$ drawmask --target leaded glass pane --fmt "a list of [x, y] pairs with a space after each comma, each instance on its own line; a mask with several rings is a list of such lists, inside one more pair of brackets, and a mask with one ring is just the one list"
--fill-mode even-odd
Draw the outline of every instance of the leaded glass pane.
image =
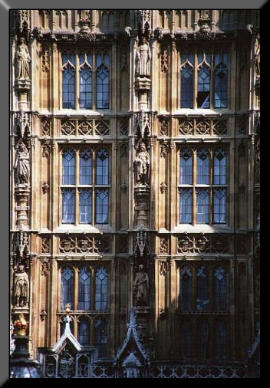
[[96, 283], [95, 304], [95, 309], [98, 311], [103, 311], [107, 310], [108, 306], [108, 275], [106, 270], [103, 266], [97, 270], [96, 275]]
[[91, 281], [90, 274], [89, 270], [85, 267], [84, 267], [80, 269], [79, 274], [79, 283], [78, 304], [78, 309], [81, 310], [90, 310], [90, 283]]
[[208, 272], [207, 270], [204, 266], [200, 266], [197, 270], [197, 311], [204, 312], [209, 311], [210, 300], [209, 299], [208, 277]]
[[109, 109], [109, 72], [107, 68], [103, 65], [101, 65], [97, 71], [96, 86], [96, 105], [97, 109]]
[[62, 184], [65, 185], [74, 185], [75, 183], [75, 153], [71, 150], [67, 150], [67, 151], [63, 153], [62, 160]]
[[62, 192], [62, 223], [73, 224], [75, 221], [75, 190], [73, 189], [63, 189]]
[[181, 268], [180, 273], [180, 310], [184, 312], [188, 312], [192, 311], [192, 270], [190, 267], [186, 266]]
[[80, 223], [91, 223], [92, 205], [92, 194], [91, 190], [80, 190], [79, 193], [79, 207]]
[[191, 328], [191, 323], [189, 322], [183, 322], [181, 325], [181, 356], [183, 359], [187, 359], [191, 357], [192, 337], [191, 338], [192, 333]]
[[203, 321], [200, 323], [199, 330], [199, 358], [202, 359], [206, 359], [208, 354], [208, 350], [209, 332], [209, 325], [207, 321]]
[[227, 355], [227, 347], [228, 335], [227, 326], [225, 322], [218, 322], [216, 325], [216, 333], [215, 350], [215, 354], [217, 359], [226, 359]]
[[71, 308], [72, 309], [73, 309], [74, 301], [74, 277], [73, 270], [67, 267], [66, 267], [62, 269], [61, 276], [61, 309], [65, 311], [65, 308], [66, 304], [70, 304]]
[[92, 183], [92, 152], [89, 150], [83, 150], [80, 154], [80, 185], [91, 185]]
[[180, 213], [179, 222], [182, 224], [188, 224], [192, 223], [192, 189], [180, 189]]
[[216, 149], [214, 153], [214, 159], [213, 178], [213, 184], [220, 185], [225, 185], [227, 182], [227, 157], [225, 151], [222, 149]]
[[226, 189], [224, 188], [215, 188], [213, 191], [213, 223], [222, 224], [222, 223], [226, 223]]
[[108, 328], [107, 321], [104, 319], [96, 319], [95, 324], [95, 344], [98, 349], [98, 356], [100, 357], [104, 357], [107, 355], [108, 337]]
[[198, 73], [198, 81], [197, 104], [198, 108], [209, 108], [210, 106], [210, 69], [205, 65], [203, 65], [199, 68]]
[[219, 267], [215, 269], [214, 274], [214, 288], [215, 306], [214, 304], [215, 311], [220, 312], [226, 312], [228, 308], [228, 275], [227, 271], [223, 268]]
[[209, 184], [209, 155], [208, 151], [204, 149], [200, 149], [197, 153], [197, 184]]
[[[226, 108], [227, 106], [227, 100], [228, 78], [227, 57], [227, 53], [222, 56], [217, 54], [216, 56], [215, 54], [215, 61], [214, 82], [214, 102], [215, 108]], [[225, 62], [223, 62], [222, 63], [223, 57]]]
[[109, 197], [108, 190], [102, 189], [98, 189], [100, 190], [96, 190], [96, 205], [95, 214], [96, 224], [108, 224], [109, 208]]
[[198, 189], [196, 190], [197, 196], [197, 223], [200, 224], [208, 224], [209, 222], [209, 190], [207, 189]]
[[79, 323], [78, 338], [78, 342], [83, 346], [89, 346], [90, 344], [90, 337], [89, 322], [85, 319], [81, 318]]
[[76, 108], [75, 107], [75, 71], [69, 67], [68, 67], [63, 70], [63, 77], [62, 92], [63, 108], [72, 109]]
[[193, 84], [194, 80], [194, 76], [193, 69], [188, 66], [185, 66], [181, 71], [181, 108], [193, 108], [193, 92], [194, 86]]
[[180, 184], [192, 184], [192, 154], [190, 150], [188, 149], [183, 149], [180, 154]]
[[84, 109], [88, 109], [92, 108], [92, 73], [90, 69], [86, 67], [84, 67], [84, 68], [80, 70], [80, 108]]
[[96, 163], [96, 184], [99, 185], [108, 185], [109, 183], [109, 155], [107, 151], [103, 149], [100, 149], [97, 154]]

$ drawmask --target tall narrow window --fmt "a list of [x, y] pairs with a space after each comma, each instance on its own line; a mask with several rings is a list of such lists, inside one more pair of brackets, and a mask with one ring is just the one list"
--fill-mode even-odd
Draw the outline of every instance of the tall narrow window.
[[98, 311], [104, 311], [107, 309], [108, 305], [108, 275], [106, 270], [104, 267], [100, 267], [96, 273], [96, 284], [95, 305], [95, 309]]
[[196, 190], [197, 194], [197, 223], [200, 224], [208, 224], [209, 222], [209, 190], [207, 189], [198, 189]]
[[90, 150], [84, 149], [80, 154], [80, 185], [91, 185], [92, 181], [92, 153]]
[[67, 151], [63, 153], [62, 160], [63, 171], [62, 176], [62, 184], [65, 185], [74, 185], [75, 183], [75, 155], [74, 151], [70, 150], [67, 150]]
[[109, 109], [109, 71], [108, 67], [109, 63], [109, 57], [108, 55], [104, 55], [104, 62], [102, 62], [102, 57], [101, 55], [97, 55], [96, 60], [97, 69], [96, 78], [96, 105], [97, 109]]
[[189, 266], [185, 266], [181, 268], [180, 273], [180, 307], [181, 311], [186, 312], [187, 312], [192, 310], [192, 270]]
[[98, 356], [100, 357], [104, 357], [107, 355], [108, 337], [108, 327], [107, 323], [105, 319], [96, 319], [95, 324], [95, 344], [98, 349]]
[[92, 108], [92, 57], [91, 55], [81, 54], [80, 57], [80, 108], [84, 109], [88, 109]]
[[216, 333], [215, 350], [215, 354], [217, 359], [226, 359], [227, 355], [227, 344], [228, 338], [227, 328], [225, 322], [218, 322], [216, 325]]
[[210, 311], [209, 310], [209, 299], [208, 278], [208, 274], [207, 270], [204, 266], [200, 266], [197, 270], [197, 311], [204, 312]]
[[181, 57], [181, 108], [193, 108], [193, 102], [194, 82], [194, 57], [191, 53], [190, 55], [182, 54]]
[[226, 178], [227, 172], [226, 173], [227, 165], [227, 160], [225, 151], [222, 149], [216, 149], [214, 153], [214, 159], [213, 178], [213, 183], [216, 185], [224, 185], [228, 182], [226, 182]]
[[62, 92], [63, 108], [72, 109], [76, 108], [75, 107], [75, 57], [72, 53], [71, 55], [63, 54], [62, 57], [62, 68], [63, 74], [62, 81], [63, 79], [62, 86]]
[[204, 64], [199, 68], [198, 73], [198, 85], [197, 100], [197, 104], [198, 108], [203, 108], [205, 109], [210, 107], [210, 68], [205, 64]]
[[108, 185], [109, 183], [109, 156], [107, 151], [103, 149], [100, 149], [97, 154], [96, 165], [96, 184], [99, 185]]
[[80, 318], [79, 324], [78, 337], [78, 342], [83, 346], [89, 346], [90, 344], [90, 339], [89, 322], [84, 318]]
[[79, 274], [79, 283], [78, 304], [78, 309], [81, 310], [90, 310], [90, 274], [89, 270], [85, 267], [84, 267], [80, 269]]
[[224, 188], [215, 188], [213, 191], [213, 223], [222, 224], [222, 223], [226, 223], [226, 189]]
[[180, 189], [180, 223], [183, 224], [191, 224], [192, 222], [192, 189]]
[[62, 189], [62, 223], [74, 224], [75, 220], [75, 190], [71, 189]]
[[180, 154], [180, 184], [192, 184], [192, 154], [190, 150], [188, 149], [183, 149]]
[[215, 306], [215, 311], [222, 312], [223, 312], [227, 311], [228, 307], [228, 275], [227, 271], [223, 268], [219, 267], [215, 269], [214, 274], [214, 288]]
[[197, 184], [209, 184], [209, 155], [208, 151], [204, 149], [200, 149], [197, 153]]
[[70, 304], [71, 308], [72, 309], [73, 309], [74, 303], [74, 281], [73, 270], [67, 267], [62, 269], [61, 276], [61, 309], [64, 310], [66, 305], [66, 304]]
[[214, 72], [214, 104], [215, 108], [226, 108], [227, 106], [227, 99], [228, 79], [228, 67], [227, 69], [228, 61], [228, 56], [227, 54], [219, 55], [221, 54], [216, 54], [214, 58], [215, 65]]
[[108, 194], [108, 190], [102, 189], [98, 189], [100, 190], [96, 190], [96, 224], [108, 224], [108, 213], [109, 205], [108, 201], [109, 199]]

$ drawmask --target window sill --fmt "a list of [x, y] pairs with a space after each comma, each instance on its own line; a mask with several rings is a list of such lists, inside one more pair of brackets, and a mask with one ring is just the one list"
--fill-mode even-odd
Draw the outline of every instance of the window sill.
[[215, 233], [219, 232], [228, 233], [233, 233], [233, 230], [227, 225], [217, 225], [219, 224], [211, 225], [205, 225], [201, 224], [195, 225], [185, 224], [181, 224], [183, 225], [179, 225], [172, 229], [172, 233], [186, 233], [184, 232], [191, 233]]
[[174, 115], [183, 115], [192, 116], [197, 115], [204, 116], [211, 115], [218, 116], [224, 114], [231, 114], [233, 113], [230, 109], [226, 108], [205, 109], [199, 108], [194, 109], [190, 108], [184, 108], [182, 109], [178, 109], [173, 112]]
[[58, 227], [54, 230], [54, 233], [102, 233], [106, 232], [108, 233], [112, 232], [112, 227], [109, 225], [84, 225], [80, 224], [80, 225], [65, 224]]

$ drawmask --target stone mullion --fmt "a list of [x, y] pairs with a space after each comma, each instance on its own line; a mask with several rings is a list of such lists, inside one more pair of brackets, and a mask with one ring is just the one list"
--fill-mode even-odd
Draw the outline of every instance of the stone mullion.
[[80, 151], [77, 147], [74, 151], [75, 151], [75, 225], [78, 226], [80, 221], [79, 218], [80, 217], [79, 214], [80, 213], [79, 206], [79, 196], [80, 198], [79, 190], [78, 186], [80, 182], [79, 181], [80, 172], [79, 167], [79, 162], [80, 160], [79, 155]]
[[74, 298], [74, 310], [77, 311], [78, 309], [78, 296], [79, 280], [79, 270], [78, 266], [74, 266]]
[[49, 298], [50, 303], [49, 304], [48, 320], [50, 336], [49, 334], [49, 341], [48, 346], [54, 346], [58, 338], [56, 337], [57, 333], [57, 316], [56, 314], [59, 308], [60, 304], [60, 297], [61, 277], [61, 273], [60, 268], [57, 268], [57, 263], [55, 259], [53, 259], [51, 265], [50, 279]]
[[196, 109], [197, 107], [197, 92], [198, 74], [198, 62], [197, 53], [194, 53], [193, 51], [194, 59], [194, 66], [193, 70], [194, 74], [194, 83], [193, 92], [194, 90], [193, 97], [193, 108]]
[[110, 279], [111, 277], [110, 286], [110, 293], [111, 297], [110, 304], [110, 318], [108, 323], [109, 325], [109, 354], [112, 355], [114, 354], [115, 344], [115, 339], [116, 319], [117, 310], [116, 307], [116, 300], [115, 296], [116, 292], [116, 278], [115, 274], [116, 270], [116, 264], [115, 257], [112, 261], [111, 259], [110, 268]]
[[192, 198], [192, 225], [196, 225], [197, 221], [197, 214], [196, 210], [197, 202], [197, 194], [196, 190], [197, 176], [197, 157], [196, 150], [194, 149], [192, 149], [193, 169], [193, 179]]
[[228, 325], [229, 339], [230, 337], [229, 346], [229, 358], [235, 359], [236, 358], [235, 349], [235, 329], [237, 317], [236, 312], [235, 299], [236, 301], [236, 267], [234, 259], [232, 259], [230, 263], [230, 270], [229, 270], [231, 281], [231, 285], [229, 281], [230, 298], [229, 302], [230, 316], [230, 320]]
[[80, 109], [80, 79], [79, 54], [79, 50], [75, 50], [75, 109], [78, 110]]

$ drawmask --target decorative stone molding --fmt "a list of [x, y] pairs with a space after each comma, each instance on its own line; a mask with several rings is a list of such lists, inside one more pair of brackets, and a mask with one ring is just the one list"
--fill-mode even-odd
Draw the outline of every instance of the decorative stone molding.
[[160, 136], [168, 136], [169, 134], [169, 118], [163, 116], [159, 118], [160, 124]]
[[170, 146], [169, 142], [164, 141], [160, 141], [160, 154], [161, 158], [166, 158], [170, 150]]
[[160, 254], [165, 254], [169, 253], [169, 239], [165, 237], [161, 237], [160, 240], [160, 250], [159, 248]]
[[167, 186], [168, 187], [166, 183], [165, 182], [161, 182], [160, 185], [160, 191], [163, 195], [167, 190]]
[[64, 135], [75, 135], [75, 128], [76, 124], [75, 120], [70, 120], [64, 119], [62, 120], [61, 121], [61, 134]]
[[178, 238], [177, 252], [182, 254], [191, 253], [230, 253], [230, 237], [221, 235], [212, 235], [200, 233], [195, 235], [189, 234], [185, 234]]
[[43, 194], [45, 194], [49, 192], [50, 186], [48, 182], [43, 182], [42, 186], [42, 190]]
[[49, 237], [42, 237], [41, 240], [41, 252], [42, 254], [46, 254], [50, 253], [51, 238]]
[[119, 134], [122, 136], [128, 136], [128, 129], [129, 119], [128, 117], [124, 117], [119, 119]]
[[47, 118], [41, 118], [41, 136], [50, 136], [51, 134], [51, 119]]
[[51, 142], [48, 140], [42, 140], [41, 143], [42, 152], [42, 156], [46, 158], [49, 158], [51, 152], [52, 146]]
[[59, 253], [67, 253], [96, 254], [100, 254], [109, 253], [111, 250], [111, 238], [108, 236], [97, 237], [89, 235], [85, 235], [81, 236], [65, 237], [60, 237], [59, 244]]
[[182, 135], [226, 135], [228, 130], [227, 125], [228, 120], [223, 118], [219, 119], [195, 118], [183, 119], [185, 118], [179, 118], [178, 121], [179, 134]]
[[51, 267], [51, 262], [49, 258], [40, 258], [41, 268], [41, 275], [47, 277], [49, 275]]

